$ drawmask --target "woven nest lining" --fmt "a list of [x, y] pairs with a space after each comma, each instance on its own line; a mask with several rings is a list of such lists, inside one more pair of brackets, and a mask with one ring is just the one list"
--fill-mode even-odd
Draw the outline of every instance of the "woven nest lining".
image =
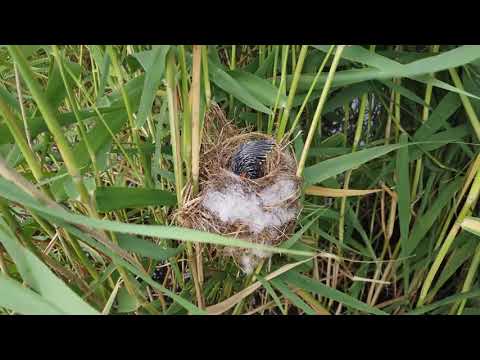
[[[296, 175], [297, 167], [293, 152], [288, 145], [275, 143], [264, 164], [264, 176], [257, 179], [243, 178], [230, 171], [232, 156], [239, 145], [248, 141], [272, 138], [264, 134], [239, 129], [226, 119], [222, 110], [217, 105], [212, 105], [211, 110], [206, 114], [200, 154], [200, 173], [199, 194], [193, 196], [191, 183], [185, 189], [184, 204], [173, 217], [182, 226], [243, 239], [251, 242], [275, 246], [287, 239], [294, 229], [299, 212], [300, 180]], [[232, 256], [246, 273], [250, 272], [260, 259], [270, 256], [269, 254], [247, 249], [228, 247], [219, 250], [225, 255]], [[228, 201], [239, 201], [238, 215], [229, 205]], [[216, 209], [224, 206], [227, 208], [225, 213]], [[285, 195], [277, 200], [275, 193], [281, 194]], [[251, 208], [252, 214], [248, 213]]]

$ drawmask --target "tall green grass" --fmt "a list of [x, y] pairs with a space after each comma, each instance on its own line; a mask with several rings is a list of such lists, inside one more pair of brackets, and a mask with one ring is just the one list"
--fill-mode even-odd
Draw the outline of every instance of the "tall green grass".
[[[434, 45], [233, 45], [0, 46], [0, 314], [255, 314], [480, 314], [480, 217], [478, 201], [480, 189], [480, 46]], [[294, 233], [285, 243], [273, 248], [238, 239], [177, 227], [171, 215], [184, 203], [187, 183], [198, 193], [203, 120], [212, 103], [220, 106], [238, 126], [290, 141], [298, 160], [298, 175], [303, 178], [302, 210]], [[273, 256], [248, 277], [242, 274], [232, 259], [219, 256], [211, 245], [244, 247], [271, 251]]]

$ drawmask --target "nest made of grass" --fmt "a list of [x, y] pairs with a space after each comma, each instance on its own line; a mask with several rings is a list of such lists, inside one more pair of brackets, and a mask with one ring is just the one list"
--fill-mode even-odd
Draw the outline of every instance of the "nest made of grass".
[[[200, 155], [199, 193], [194, 197], [191, 184], [187, 184], [184, 193], [184, 204], [174, 215], [174, 220], [182, 226], [223, 235], [231, 236], [255, 243], [275, 246], [287, 239], [294, 229], [300, 209], [300, 180], [296, 175], [297, 166], [293, 151], [289, 145], [284, 143], [276, 143], [265, 161], [264, 176], [255, 180], [242, 178], [230, 171], [230, 164], [233, 154], [240, 144], [248, 141], [262, 139], [273, 139], [268, 135], [238, 128], [231, 122], [227, 120], [223, 111], [216, 105], [212, 105], [210, 110], [205, 117]], [[291, 181], [294, 185], [294, 190], [290, 195], [273, 206], [282, 207], [295, 215], [292, 219], [278, 226], [266, 228], [259, 232], [252, 231], [241, 219], [232, 223], [222, 221], [218, 215], [208, 210], [203, 204], [205, 196], [212, 191], [221, 191], [236, 186], [246, 193], [258, 193], [280, 181]], [[225, 247], [221, 252], [225, 255], [230, 255], [242, 263], [242, 268], [254, 266], [258, 260], [271, 255], [241, 248]], [[264, 211], [270, 211], [266, 207]], [[250, 272], [251, 268], [245, 271]]]

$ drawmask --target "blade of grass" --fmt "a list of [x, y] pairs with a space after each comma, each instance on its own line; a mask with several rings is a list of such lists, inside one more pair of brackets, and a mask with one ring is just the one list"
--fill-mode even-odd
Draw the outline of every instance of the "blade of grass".
[[14, 311], [21, 314], [28, 315], [66, 315], [66, 313], [52, 303], [46, 300], [32, 290], [24, 287], [16, 281], [6, 277], [2, 274], [0, 274], [0, 288], [2, 295], [0, 298], [0, 306]]
[[329, 287], [304, 275], [302, 275], [295, 271], [291, 271], [281, 276], [281, 278], [293, 285], [309, 291], [315, 292], [322, 296], [332, 299], [360, 311], [377, 315], [389, 315], [383, 311], [373, 307], [371, 307], [364, 303], [350, 296], [335, 289]]
[[[169, 45], [153, 45], [152, 50], [143, 53], [143, 55], [148, 54], [150, 58], [147, 64], [147, 60], [142, 61], [146, 75], [141, 98], [140, 105], [136, 119], [136, 125], [139, 129], [144, 125], [151, 110], [154, 100], [156, 91], [160, 84], [165, 67], [165, 61], [166, 55], [169, 49]], [[138, 59], [139, 57], [139, 53], [133, 55]]]
[[10, 234], [0, 227], [0, 240], [7, 251], [14, 260], [19, 271], [22, 275], [23, 280], [36, 291], [46, 300], [52, 303], [63, 312], [69, 314], [84, 314], [93, 315], [98, 314], [96, 310], [86, 303], [74, 292], [70, 288], [54, 275], [46, 265], [28, 250], [20, 245]]
[[118, 187], [98, 187], [95, 191], [95, 197], [96, 207], [99, 212], [107, 212], [127, 208], [134, 208], [152, 206], [174, 206], [176, 203], [176, 195], [169, 191], [153, 189]]

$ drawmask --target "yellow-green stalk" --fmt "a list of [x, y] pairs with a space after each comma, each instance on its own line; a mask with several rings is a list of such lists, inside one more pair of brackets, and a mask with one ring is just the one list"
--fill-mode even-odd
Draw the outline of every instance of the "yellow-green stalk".
[[[423, 123], [427, 121], [429, 116], [429, 108], [431, 101], [433, 86], [432, 81], [429, 81], [427, 85], [425, 95], [424, 102], [425, 104], [423, 108], [422, 117], [422, 121]], [[411, 197], [412, 201], [415, 201], [416, 196], [422, 169], [422, 156], [416, 161], [416, 165], [415, 172], [412, 184], [412, 188]], [[439, 50], [439, 45], [432, 45], [432, 52], [437, 53]]]
[[280, 95], [285, 93], [286, 79], [287, 69], [288, 53], [289, 45], [282, 45], [282, 66], [280, 82], [273, 110], [271, 115], [269, 116], [267, 132], [269, 135], [272, 134], [273, 129], [274, 119], [280, 98]]
[[209, 78], [208, 61], [208, 46], [202, 46], [202, 58], [201, 62], [202, 64], [203, 78], [205, 91], [206, 103], [206, 112], [209, 109], [211, 100], [211, 91]]
[[329, 49], [317, 72], [317, 73], [301, 106], [287, 135], [287, 138], [291, 137], [300, 120], [302, 114], [314, 89], [319, 78], [322, 73], [325, 66], [329, 58], [335, 47], [332, 45]]
[[[230, 64], [230, 70], [235, 70], [236, 68], [236, 45], [232, 45], [231, 51]], [[229, 98], [229, 116], [232, 117], [233, 115], [233, 108], [234, 100], [233, 95], [230, 95]]]
[[320, 97], [319, 102], [314, 115], [304, 147], [302, 152], [297, 171], [297, 176], [300, 177], [302, 176], [305, 165], [306, 160], [308, 153], [310, 147], [320, 118], [323, 107], [326, 101], [327, 97], [329, 91], [339, 62], [343, 51], [346, 45], [338, 45], [323, 89]]
[[[193, 189], [194, 194], [197, 194], [199, 189], [199, 171], [200, 149], [200, 86], [201, 64], [201, 46], [195, 44], [193, 48], [192, 75], [192, 86], [191, 90], [192, 96], [192, 144], [191, 146], [192, 152], [191, 156], [192, 160], [192, 167]], [[196, 256], [196, 262], [198, 281], [195, 282], [197, 297], [199, 303], [202, 308], [204, 306], [202, 285], [204, 280], [203, 271], [202, 251], [201, 244], [195, 244]]]
[[18, 46], [10, 45], [8, 47], [9, 53], [17, 64], [22, 77], [30, 90], [31, 94], [43, 116], [44, 120], [53, 136], [64, 161], [67, 169], [80, 195], [81, 202], [87, 207], [90, 214], [96, 214], [89, 194], [83, 182], [83, 178], [80, 171], [80, 168], [61, 127], [55, 111], [51, 106], [48, 100], [36, 80], [33, 72], [31, 68]]
[[15, 142], [19, 148], [33, 175], [36, 181], [39, 182], [43, 180], [44, 176], [39, 162], [33, 151], [29, 145], [20, 126], [20, 123], [4, 101], [2, 97], [0, 97], [0, 111], [13, 137]]
[[[392, 117], [393, 119], [394, 115], [393, 110], [394, 112], [395, 94], [396, 93], [392, 88], [390, 96], [390, 102], [389, 106], [388, 113], [387, 121], [385, 129], [385, 138], [384, 144], [387, 145], [390, 143], [391, 129]], [[396, 83], [396, 81], [394, 78], [393, 82]]]
[[[467, 115], [476, 135], [477, 139], [480, 140], [480, 122], [478, 117], [474, 110], [470, 100], [467, 96], [463, 94], [459, 94], [460, 97]], [[459, 89], [463, 91], [464, 89], [462, 82], [455, 68], [451, 68], [449, 71], [455, 86]]]
[[[469, 268], [462, 289], [462, 294], [470, 291], [475, 278], [478, 273], [478, 269], [480, 265], [480, 243], [476, 248]], [[454, 305], [458, 308], [457, 315], [461, 315], [463, 312], [467, 301], [468, 300], [464, 299]]]
[[[168, 107], [169, 111], [170, 131], [174, 168], [175, 181], [176, 185], [177, 203], [179, 209], [183, 203], [183, 189], [184, 185], [183, 172], [181, 157], [181, 150], [176, 101], [176, 86], [175, 75], [176, 71], [175, 62], [175, 55], [171, 48], [167, 56], [166, 71], [167, 91]], [[204, 308], [204, 303], [199, 282], [195, 257], [194, 257], [192, 244], [188, 241], [186, 245], [187, 254], [196, 291], [197, 303], [200, 308]]]
[[275, 87], [277, 75], [278, 59], [279, 52], [280, 46], [278, 45], [274, 45], [274, 59], [273, 68], [272, 81], [272, 85], [274, 85]]
[[277, 138], [276, 136], [277, 143], [281, 141], [284, 135], [291, 109], [298, 85], [301, 74], [308, 49], [308, 45], [303, 45], [300, 52], [293, 79], [290, 88], [286, 106], [283, 113], [277, 132]]
[[170, 133], [174, 167], [174, 173], [176, 186], [177, 202], [178, 206], [181, 207], [183, 202], [182, 197], [184, 183], [183, 176], [183, 170], [181, 158], [180, 136], [177, 113], [176, 100], [177, 95], [176, 90], [176, 86], [175, 75], [176, 71], [175, 64], [175, 55], [171, 49], [167, 55], [166, 74], [166, 85], [169, 114], [170, 129]]
[[446, 256], [461, 227], [461, 224], [465, 217], [469, 215], [477, 202], [480, 194], [480, 169], [478, 169], [468, 195], [463, 207], [440, 249], [431, 267], [423, 284], [417, 306], [418, 307], [422, 306], [425, 302], [429, 290], [441, 264]]
[[193, 188], [194, 194], [197, 194], [199, 189], [199, 169], [200, 147], [200, 71], [202, 46], [194, 45], [193, 48], [192, 83], [191, 93], [192, 91], [192, 132], [191, 155]]
[[186, 170], [186, 179], [187, 183], [191, 177], [192, 161], [192, 131], [190, 103], [188, 88], [188, 77], [189, 75], [187, 71], [185, 55], [185, 47], [181, 44], [178, 49], [181, 79], [181, 98], [183, 106], [183, 123], [181, 135], [182, 139], [182, 152]]
[[20, 76], [18, 72], [18, 68], [16, 64], [14, 62], [14, 69], [16, 85], [18, 99], [19, 105], [21, 112], [21, 116], [23, 121], [25, 133], [27, 141], [28, 144], [31, 149], [32, 147], [32, 143], [28, 124], [25, 109], [23, 102], [23, 96], [22, 92]]

